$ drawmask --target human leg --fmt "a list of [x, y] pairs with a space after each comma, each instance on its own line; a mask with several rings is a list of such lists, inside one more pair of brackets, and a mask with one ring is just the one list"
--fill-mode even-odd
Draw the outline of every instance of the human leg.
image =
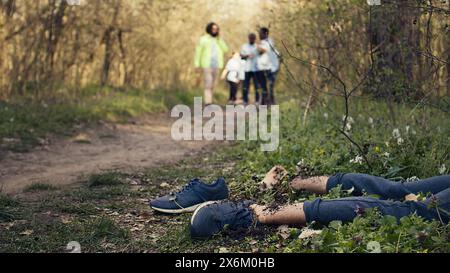
[[265, 71], [257, 71], [256, 74], [257, 79], [258, 83], [262, 90], [262, 100], [261, 104], [263, 105], [267, 105], [268, 103], [268, 92], [266, 75]]
[[249, 102], [249, 91], [252, 75], [252, 73], [250, 72], [246, 72], [245, 74], [245, 78], [243, 82], [242, 88], [243, 92], [243, 99], [245, 104], [248, 104]]
[[252, 76], [255, 93], [255, 102], [256, 104], [260, 104], [261, 103], [260, 98], [261, 100], [261, 96], [259, 90], [260, 89], [256, 72], [251, 72], [251, 74]]
[[228, 81], [230, 89], [230, 101], [234, 103], [237, 99], [238, 84], [234, 82]]
[[403, 217], [415, 214], [429, 220], [440, 220], [447, 224], [449, 220], [450, 202], [450, 188], [425, 201], [421, 202], [409, 202], [389, 201], [366, 197], [355, 197], [332, 200], [327, 200], [317, 199], [311, 202], [304, 202], [304, 208], [305, 218], [307, 223], [314, 222], [318, 222], [326, 225], [332, 221], [338, 220], [344, 222], [352, 221], [355, 217], [362, 213], [367, 209], [377, 209], [384, 215], [388, 215], [393, 216], [400, 220]]
[[267, 72], [267, 76], [269, 83], [269, 91], [270, 95], [269, 96], [270, 104], [274, 104], [276, 103], [275, 99], [275, 95], [274, 91], [277, 77], [278, 73], [278, 71], [272, 72], [273, 71], [269, 71]]
[[204, 70], [205, 86], [204, 99], [206, 105], [211, 104], [213, 103], [213, 99], [214, 91], [219, 71], [217, 68], [207, 68], [205, 69]]
[[364, 192], [370, 194], [377, 195], [384, 199], [392, 199], [401, 200], [406, 196], [410, 194], [425, 193], [429, 193], [436, 194], [446, 189], [450, 188], [450, 176], [440, 176], [414, 182], [395, 182], [383, 178], [362, 174], [338, 174], [332, 177], [315, 177], [307, 179], [296, 178], [291, 183], [291, 187], [295, 190], [304, 190], [319, 194], [324, 194], [341, 184], [343, 190], [353, 190], [353, 195], [357, 196], [361, 196]]
[[257, 224], [272, 225], [282, 225], [301, 226], [309, 223], [316, 222], [324, 224], [328, 224], [333, 221], [351, 222], [359, 215], [363, 214], [368, 209], [376, 209], [383, 215], [389, 215], [398, 219], [415, 214], [422, 217], [427, 220], [439, 220], [446, 224], [450, 219], [450, 188], [444, 191], [423, 202], [409, 202], [389, 201], [366, 197], [357, 197], [328, 200], [317, 199], [310, 202], [300, 203], [289, 205], [273, 210], [266, 207], [252, 204], [248, 201], [238, 203], [230, 202], [215, 202], [202, 206], [195, 211], [191, 221], [191, 235], [195, 238], [207, 239], [214, 235], [220, 233], [227, 225], [230, 229], [249, 228]]
[[204, 100], [205, 104], [212, 104], [213, 100], [213, 94], [214, 80], [213, 69], [209, 68], [205, 68], [204, 71], [204, 83], [205, 87], [204, 94]]
[[406, 196], [410, 194], [427, 193], [436, 194], [446, 189], [450, 188], [450, 176], [440, 176], [414, 182], [395, 182], [379, 177], [363, 174], [339, 174], [330, 178], [327, 183], [327, 191], [341, 184], [343, 190], [347, 190], [354, 189], [353, 193], [358, 196], [366, 193], [379, 196], [383, 199], [390, 199], [401, 200]]

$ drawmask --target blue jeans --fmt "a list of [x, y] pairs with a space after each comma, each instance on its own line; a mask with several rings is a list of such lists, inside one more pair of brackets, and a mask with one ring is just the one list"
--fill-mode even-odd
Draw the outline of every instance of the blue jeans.
[[275, 100], [274, 89], [278, 72], [273, 72], [270, 70], [264, 70], [262, 71], [258, 71], [256, 72], [256, 76], [258, 83], [262, 90], [262, 104], [265, 105], [271, 105], [275, 104]]
[[271, 71], [267, 73], [267, 78], [269, 82], [269, 94], [270, 92], [269, 98], [272, 105], [276, 104], [275, 99], [275, 86], [278, 73], [278, 71], [273, 72]]
[[229, 85], [230, 92], [229, 101], [235, 102], [237, 99], [237, 95], [239, 84], [234, 82], [228, 81], [227, 81]]
[[[429, 220], [441, 220], [445, 223], [449, 223], [450, 213], [450, 175], [431, 178], [415, 182], [405, 182], [403, 183], [390, 181], [382, 178], [361, 174], [339, 174], [328, 179], [327, 189], [328, 191], [341, 184], [343, 190], [352, 190], [355, 197], [332, 200], [327, 200], [317, 199], [311, 202], [306, 202], [304, 208], [307, 222], [316, 222], [327, 224], [333, 221], [337, 220], [345, 222], [350, 222], [360, 213], [369, 208], [376, 208], [384, 215], [390, 215], [396, 217], [397, 219], [417, 213], [417, 215]], [[408, 194], [417, 194], [419, 193], [429, 193], [433, 194], [431, 198], [421, 202], [401, 202]], [[365, 193], [379, 196], [380, 199], [368, 197], [360, 197]]]
[[252, 79], [253, 80], [255, 92], [255, 102], [259, 103], [260, 98], [259, 89], [258, 79], [256, 73], [257, 72], [246, 72], [245, 75], [245, 79], [243, 83], [243, 99], [246, 104], [250, 103], [249, 102], [249, 92]]

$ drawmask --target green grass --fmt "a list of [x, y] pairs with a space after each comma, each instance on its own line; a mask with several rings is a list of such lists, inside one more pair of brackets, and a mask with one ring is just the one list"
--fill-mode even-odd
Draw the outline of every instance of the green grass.
[[135, 118], [144, 114], [169, 111], [175, 104], [191, 104], [197, 91], [176, 91], [129, 89], [125, 90], [106, 87], [89, 86], [78, 91], [63, 89], [48, 95], [46, 100], [41, 100], [34, 97], [24, 97], [14, 98], [8, 102], [0, 102], [0, 147], [19, 152], [24, 152], [34, 146], [41, 144], [49, 133], [70, 136], [74, 133], [74, 125], [94, 123], [101, 120], [109, 122], [126, 122], [131, 118]]
[[38, 192], [53, 191], [57, 189], [55, 186], [49, 184], [41, 183], [35, 183], [26, 187], [23, 191], [27, 193]]
[[19, 205], [19, 202], [8, 196], [3, 194], [0, 191], [0, 223], [5, 222], [9, 222], [15, 219], [16, 217], [17, 212], [16, 210]]
[[116, 172], [108, 172], [101, 174], [97, 174], [91, 175], [88, 179], [88, 183], [89, 187], [96, 187], [111, 186], [118, 185], [122, 184], [122, 176], [120, 173]]

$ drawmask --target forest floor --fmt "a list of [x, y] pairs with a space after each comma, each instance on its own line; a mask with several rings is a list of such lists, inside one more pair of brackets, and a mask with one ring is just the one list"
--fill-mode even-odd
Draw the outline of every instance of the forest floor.
[[[380, 252], [450, 252], [450, 226], [436, 221], [427, 221], [415, 215], [403, 218], [400, 222], [387, 216], [383, 217], [376, 211], [368, 211], [350, 223], [334, 222], [327, 226], [313, 224], [306, 228], [269, 227], [237, 232], [226, 231], [208, 241], [195, 241], [189, 237], [189, 214], [173, 216], [156, 213], [148, 207], [149, 200], [177, 190], [195, 177], [209, 183], [223, 176], [228, 183], [233, 200], [253, 200], [260, 204], [271, 206], [315, 199], [319, 196], [303, 193], [292, 193], [288, 188], [289, 181], [298, 175], [309, 176], [350, 172], [368, 173], [400, 181], [415, 177], [424, 178], [447, 173], [450, 165], [448, 134], [450, 120], [442, 117], [440, 112], [431, 108], [418, 109], [419, 120], [411, 116], [411, 108], [398, 106], [397, 113], [400, 126], [392, 125], [385, 106], [372, 100], [353, 104], [352, 136], [362, 146], [371, 166], [355, 161], [360, 152], [336, 131], [334, 124], [339, 124], [342, 118], [340, 102], [329, 101], [329, 108], [318, 107], [311, 113], [306, 126], [299, 117], [303, 112], [296, 101], [281, 104], [280, 150], [269, 154], [260, 150], [261, 143], [250, 141], [219, 145], [173, 143], [168, 136], [166, 117], [134, 119], [131, 123], [105, 124], [99, 127], [86, 127], [67, 140], [56, 140], [45, 149], [45, 145], [34, 152], [17, 155], [17, 159], [4, 157], [0, 163], [9, 162], [9, 173], [13, 178], [15, 170], [31, 177], [44, 177], [51, 168], [45, 162], [66, 167], [68, 180], [59, 183], [61, 173], [56, 173], [52, 179], [40, 179], [13, 194], [0, 193], [0, 252], [66, 252], [68, 242], [79, 242], [83, 252], [180, 252], [184, 253], [203, 252], [326, 252], [371, 252], [374, 244]], [[289, 173], [274, 191], [260, 192], [260, 182], [274, 165], [283, 165]], [[338, 188], [320, 198], [327, 199], [348, 197], [349, 193]], [[26, 161], [33, 162], [38, 174], [33, 174], [33, 170], [26, 172]], [[73, 153], [79, 157], [66, 161]], [[85, 166], [84, 173], [79, 173], [80, 166]], [[71, 179], [79, 183], [70, 184]], [[22, 166], [22, 170], [13, 167]], [[90, 156], [79, 156], [84, 153]]]

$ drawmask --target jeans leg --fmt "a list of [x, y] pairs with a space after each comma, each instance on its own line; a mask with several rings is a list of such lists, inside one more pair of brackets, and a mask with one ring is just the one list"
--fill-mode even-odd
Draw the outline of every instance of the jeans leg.
[[238, 84], [233, 82], [231, 84], [232, 100], [235, 101], [237, 100]]
[[229, 86], [230, 90], [230, 96], [229, 100], [235, 102], [237, 99], [238, 84], [234, 82], [228, 81]]
[[388, 215], [393, 216], [399, 219], [416, 213], [427, 220], [441, 220], [445, 223], [448, 223], [450, 218], [448, 213], [450, 205], [450, 190], [446, 190], [436, 196], [439, 210], [434, 207], [430, 206], [430, 200], [423, 202], [409, 202], [389, 201], [381, 200], [373, 198], [359, 197], [346, 198], [333, 200], [327, 200], [317, 199], [311, 202], [304, 203], [304, 209], [307, 222], [310, 223], [315, 221], [323, 224], [327, 224], [333, 221], [351, 222], [360, 213], [366, 209], [376, 208], [384, 215]]
[[328, 191], [341, 184], [344, 190], [354, 189], [353, 194], [356, 196], [361, 196], [364, 192], [380, 196], [381, 199], [390, 199], [401, 200], [409, 194], [416, 194], [420, 192], [436, 194], [450, 187], [450, 176], [444, 176], [432, 178], [417, 182], [407, 182], [409, 183], [394, 182], [383, 178], [362, 174], [339, 174], [332, 177], [328, 180], [327, 189]]
[[427, 194], [425, 193], [430, 193], [435, 194], [435, 195], [448, 189], [450, 189], [450, 175], [445, 175], [447, 176], [439, 176], [413, 182], [406, 182], [402, 184], [411, 192], [415, 194], [421, 192]]
[[275, 104], [275, 97], [274, 90], [277, 76], [278, 72], [277, 71], [275, 72], [270, 71], [266, 74], [268, 74], [269, 86], [270, 98], [271, 104]]
[[262, 90], [262, 105], [267, 105], [268, 101], [268, 96], [267, 81], [265, 73], [265, 71], [257, 71], [256, 74], [258, 79], [258, 83]]
[[249, 100], [249, 91], [251, 80], [252, 76], [253, 77], [251, 72], [246, 72], [245, 75], [245, 80], [243, 82], [243, 89], [242, 87], [243, 93], [243, 99], [246, 104], [248, 104]]
[[447, 189], [442, 191], [434, 195], [428, 199], [424, 202], [423, 203], [429, 208], [435, 210], [438, 215], [439, 219], [440, 220], [441, 220], [445, 223], [449, 223], [450, 213], [450, 188]]
[[259, 91], [260, 87], [258, 82], [258, 78], [257, 77], [256, 72], [252, 72], [251, 74], [252, 76], [255, 92], [255, 101], [256, 103], [260, 103], [260, 95]]

